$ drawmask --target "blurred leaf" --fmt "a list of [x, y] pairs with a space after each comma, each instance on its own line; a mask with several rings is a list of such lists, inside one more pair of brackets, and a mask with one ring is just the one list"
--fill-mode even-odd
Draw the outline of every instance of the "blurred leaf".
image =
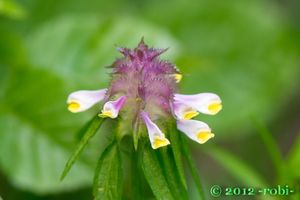
[[150, 146], [151, 145], [145, 145], [143, 149], [139, 150], [143, 152], [142, 155], [142, 168], [147, 181], [151, 188], [155, 197], [159, 200], [170, 200], [174, 199], [172, 195], [172, 191], [169, 187], [159, 163], [154, 151]]
[[116, 142], [107, 147], [105, 151], [104, 151], [99, 159], [95, 173], [94, 181], [94, 185], [93, 192], [96, 200], [116, 200], [121, 199], [122, 189], [122, 178], [121, 153]]
[[288, 171], [290, 173], [294, 179], [300, 179], [300, 170], [299, 172], [300, 166], [300, 132], [299, 132], [296, 140], [289, 153], [287, 157], [287, 161]]
[[98, 113], [81, 132], [83, 133], [83, 136], [76, 148], [76, 149], [71, 156], [67, 162], [63, 172], [60, 179], [63, 180], [68, 173], [80, 154], [88, 143], [91, 138], [96, 134], [104, 120], [103, 118], [98, 117]]
[[75, 188], [85, 186], [90, 184], [91, 172], [90, 167], [80, 160], [75, 167], [71, 176], [62, 183], [59, 182], [59, 177], [62, 170], [62, 163], [64, 163], [70, 154], [70, 150], [67, 146], [52, 139], [40, 128], [15, 113], [7, 114], [1, 113], [0, 118], [1, 139], [0, 142], [0, 160], [1, 168], [12, 183], [21, 188], [34, 191], [40, 193], [56, 192]]
[[7, 87], [5, 87], [4, 95], [0, 103], [0, 163], [1, 169], [7, 177], [14, 185], [22, 188], [40, 193], [56, 192], [75, 188], [90, 185], [91, 169], [90, 163], [83, 160], [79, 160], [78, 164], [69, 178], [62, 183], [59, 182], [59, 176], [63, 169], [63, 165], [71, 152], [72, 146], [72, 135], [66, 134], [66, 130], [73, 132], [77, 129], [74, 125], [75, 120], [70, 120], [64, 104], [65, 98], [63, 91], [64, 86], [61, 80], [44, 71], [38, 70], [32, 71], [28, 68], [24, 67], [24, 69], [17, 69], [9, 68]]
[[172, 55], [176, 54], [178, 50], [178, 43], [172, 38], [170, 34], [161, 28], [150, 25], [143, 21], [128, 17], [124, 17], [116, 19], [105, 19], [96, 15], [88, 15], [86, 16], [68, 16], [51, 20], [28, 35], [27, 44], [31, 61], [35, 66], [47, 69], [61, 77], [71, 80], [69, 84], [82, 85], [92, 87], [100, 83], [107, 83], [109, 77], [104, 67], [111, 65], [117, 56], [122, 55], [117, 52], [116, 47], [120, 46], [135, 47], [143, 36], [148, 44], [163, 48], [168, 47], [172, 47], [172, 51], [167, 52], [168, 58]]
[[[22, 39], [18, 34], [13, 31], [9, 30], [7, 27], [3, 26], [2, 27], [0, 23], [0, 30], [1, 34], [0, 41], [0, 64], [2, 64], [8, 66], [14, 66], [26, 63], [26, 53], [24, 45]], [[1, 73], [0, 78], [5, 77], [5, 74]], [[1, 66], [0, 66], [1, 69], [3, 67]]]
[[26, 13], [24, 9], [18, 4], [11, 0], [0, 0], [0, 14], [8, 16], [15, 19], [21, 19], [25, 17], [26, 15]]
[[277, 175], [278, 177], [281, 172], [283, 165], [282, 155], [281, 154], [279, 148], [268, 129], [255, 119], [254, 118], [254, 122], [256, 126], [258, 134], [259, 134], [269, 154], [277, 173]]
[[[263, 1], [259, 0], [245, 1], [235, 0], [221, 1], [217, 0], [165, 1], [154, 0], [146, 3], [142, 14], [156, 23], [167, 28], [180, 40], [182, 53], [175, 63], [184, 75], [181, 84], [183, 92], [189, 94], [204, 92], [214, 92], [222, 97], [223, 105], [223, 110], [215, 117], [201, 115], [197, 118], [207, 122], [212, 126], [219, 137], [226, 137], [230, 134], [234, 134], [239, 137], [246, 133], [252, 133], [255, 129], [249, 122], [251, 114], [255, 114], [268, 123], [283, 107], [277, 105], [286, 101], [293, 89], [298, 87], [299, 73], [299, 33], [292, 30], [282, 5], [278, 5], [276, 1]], [[170, 8], [166, 13], [165, 8]]]
[[238, 180], [243, 184], [247, 186], [256, 187], [266, 187], [268, 186], [264, 179], [254, 170], [249, 166], [241, 160], [237, 158], [232, 154], [223, 149], [218, 148], [216, 147], [212, 147], [206, 152], [212, 157], [223, 167], [230, 173]]

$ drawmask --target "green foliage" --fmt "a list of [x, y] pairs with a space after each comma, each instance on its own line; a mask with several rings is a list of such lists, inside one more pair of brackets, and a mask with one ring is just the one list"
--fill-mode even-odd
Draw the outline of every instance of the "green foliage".
[[298, 136], [290, 152], [289, 153], [287, 161], [288, 169], [288, 170], [292, 175], [295, 179], [299, 179], [300, 177], [300, 173], [298, 169], [300, 169], [300, 133], [298, 133]]
[[[171, 191], [174, 197], [174, 199], [180, 199], [185, 200], [183, 199], [188, 199], [187, 189], [183, 184], [176, 167], [175, 160], [172, 154], [170, 146], [169, 148], [163, 148], [159, 150], [158, 155], [160, 159], [161, 167]], [[177, 147], [175, 147], [176, 145], [177, 144], [172, 144], [175, 148], [180, 148], [181, 148], [181, 146]], [[185, 177], [181, 177], [183, 178], [185, 179]]]
[[13, 1], [9, 0], [0, 0], [0, 14], [10, 17], [14, 19], [21, 19], [25, 17], [26, 15], [26, 13], [24, 9], [19, 5]]
[[[189, 171], [195, 185], [198, 193], [198, 197], [196, 197], [202, 199], [200, 200], [205, 200], [206, 198], [200, 178], [197, 168], [197, 167], [192, 157], [191, 152], [188, 146], [188, 142], [186, 140], [187, 138], [182, 137], [184, 136], [180, 136], [181, 139], [183, 144], [181, 145], [183, 154], [186, 160]], [[177, 132], [179, 134], [180, 134], [178, 130]]]
[[[105, 20], [98, 22], [97, 16], [89, 16], [81, 18], [63, 17], [36, 28], [24, 39], [14, 35], [7, 31], [3, 32], [6, 38], [0, 38], [1, 45], [0, 50], [6, 53], [0, 63], [0, 94], [1, 138], [0, 143], [1, 155], [0, 162], [1, 168], [15, 186], [40, 193], [58, 192], [90, 185], [95, 159], [102, 151], [99, 143], [105, 140], [106, 135], [96, 141], [78, 161], [74, 169], [64, 181], [60, 183], [59, 178], [64, 165], [77, 142], [76, 133], [94, 111], [76, 115], [68, 113], [65, 102], [69, 92], [78, 89], [95, 89], [108, 84], [108, 77], [104, 67], [110, 64], [114, 59], [117, 53], [113, 45], [117, 43], [127, 45], [135, 45], [143, 35], [157, 43], [162, 40], [167, 44], [160, 44], [157, 46], [172, 46], [177, 43], [163, 30], [131, 18], [125, 18], [121, 20]], [[77, 156], [78, 151], [70, 161], [65, 171], [67, 171]], [[48, 168], [48, 163], [56, 163], [52, 173]], [[43, 172], [42, 176], [33, 173], [35, 168]], [[132, 27], [137, 23], [143, 23], [139, 30]], [[26, 160], [16, 165], [17, 158]], [[78, 27], [78, 20], [81, 20], [82, 27]], [[26, 148], [26, 146], [31, 147], [21, 151], [19, 147]], [[37, 145], [31, 145], [33, 139]], [[49, 157], [49, 161], [45, 161], [45, 157]], [[28, 139], [20, 139], [24, 136]], [[40, 152], [38, 154], [29, 152]], [[58, 39], [53, 41], [53, 37]], [[49, 170], [49, 175], [45, 173]], [[26, 49], [25, 53], [22, 48]]]
[[61, 163], [66, 162], [70, 152], [70, 148], [49, 137], [40, 127], [37, 127], [17, 115], [11, 114], [6, 114], [5, 116], [1, 115], [0, 118], [0, 124], [1, 130], [6, 130], [5, 132], [1, 132], [0, 159], [1, 165], [1, 169], [5, 171], [12, 183], [21, 188], [31, 190], [42, 193], [47, 191], [56, 192], [63, 190], [84, 186], [89, 184], [92, 176], [89, 166], [83, 161], [78, 162], [71, 177], [67, 179], [62, 183], [59, 182], [59, 176], [62, 171]]
[[277, 175], [279, 175], [281, 170], [282, 170], [283, 164], [282, 156], [278, 147], [278, 146], [275, 141], [268, 129], [261, 124], [261, 123], [256, 120], [253, 122], [255, 122], [257, 129], [257, 131], [261, 138], [269, 154], [274, 166], [276, 169]]
[[94, 187], [93, 192], [96, 200], [116, 200], [121, 199], [122, 189], [122, 172], [121, 153], [117, 143], [115, 142], [108, 146], [99, 159], [95, 173], [94, 183]]
[[61, 180], [63, 180], [68, 173], [75, 162], [78, 158], [80, 154], [88, 143], [89, 141], [97, 132], [104, 120], [103, 118], [98, 117], [98, 113], [88, 124], [89, 125], [85, 126], [83, 130], [81, 130], [83, 136], [78, 145], [76, 149], [67, 162], [63, 172], [61, 176]]
[[[118, 156], [114, 157], [109, 156], [119, 154], [117, 146], [102, 153], [111, 141], [109, 124], [103, 123], [103, 132], [95, 136], [94, 140], [89, 143], [64, 181], [60, 182], [59, 177], [68, 158], [72, 153], [78, 141], [76, 134], [95, 112], [99, 112], [99, 106], [89, 112], [75, 115], [68, 113], [65, 103], [67, 95], [74, 90], [105, 88], [108, 83], [110, 70], [105, 68], [119, 55], [114, 48], [120, 46], [134, 47], [143, 35], [150, 45], [163, 48], [171, 47], [163, 57], [174, 62], [184, 74], [180, 90], [184, 93], [213, 92], [221, 95], [225, 109], [215, 118], [200, 115], [199, 119], [207, 121], [214, 130], [217, 139], [222, 142], [232, 142], [232, 135], [238, 140], [246, 133], [257, 134], [249, 116], [253, 114], [263, 121], [270, 122], [279, 115], [289, 116], [290, 113], [281, 110], [283, 105], [297, 89], [299, 80], [299, 33], [294, 32], [282, 8], [273, 1], [242, 1], [238, 0], [218, 1], [184, 1], [180, 0], [168, 1], [131, 1], [63, 0], [59, 1], [45, 0], [41, 1], [35, 0], [18, 1], [0, 0], [0, 166], [1, 172], [15, 188], [41, 194], [65, 192], [92, 185], [91, 178], [100, 153], [103, 160], [119, 163]], [[144, 170], [147, 180], [154, 191], [155, 195], [173, 198], [174, 180], [179, 179], [180, 187], [187, 187], [182, 160], [186, 160], [192, 176], [196, 181], [200, 194], [202, 193], [196, 166], [192, 163], [193, 159], [188, 149], [181, 149], [179, 135], [171, 132], [169, 138], [173, 145], [160, 155], [147, 147], [143, 153]], [[242, 183], [255, 184], [267, 184], [263, 178], [248, 165], [258, 161], [251, 160], [244, 162], [222, 149], [213, 148], [209, 154], [230, 171], [232, 175]], [[285, 169], [291, 182], [299, 180], [299, 153], [300, 145], [299, 138], [288, 155], [281, 172]], [[261, 134], [275, 166], [282, 162], [275, 143], [263, 129]], [[175, 170], [175, 175], [166, 177], [162, 166], [166, 166], [166, 171]], [[161, 157], [175, 158], [175, 164], [166, 158], [163, 164]], [[103, 177], [108, 181], [117, 181], [118, 177]], [[244, 149], [248, 151], [257, 153], [257, 149]], [[161, 189], [156, 186], [167, 185], [166, 189]], [[159, 179], [153, 176], [157, 169]], [[100, 167], [98, 173], [103, 173], [104, 168]], [[3, 187], [0, 180], [0, 192]]]
[[171, 147], [174, 158], [176, 169], [178, 172], [180, 180], [182, 185], [187, 189], [187, 185], [185, 177], [185, 173], [183, 163], [183, 158], [182, 160], [183, 155], [182, 150], [182, 144], [180, 140], [180, 134], [176, 129], [176, 125], [172, 123], [168, 130], [169, 132], [170, 141], [172, 145]]
[[155, 153], [151, 147], [149, 146], [151, 145], [145, 145], [144, 148], [140, 149], [141, 152], [142, 150], [142, 164], [142, 168], [145, 175], [146, 179], [152, 190], [155, 197], [159, 200], [170, 200], [177, 199], [172, 196], [172, 191], [169, 186], [165, 177], [165, 175], [168, 176], [168, 174], [164, 174], [161, 168]]
[[234, 177], [242, 183], [248, 186], [257, 187], [264, 187], [268, 186], [268, 185], [264, 179], [258, 173], [245, 163], [231, 153], [230, 153], [223, 149], [221, 149], [217, 147], [213, 147], [208, 150], [207, 153], [211, 156], [218, 162], [226, 169], [231, 173], [233, 177]]
[[[80, 161], [74, 170], [74, 175], [61, 184], [59, 182], [59, 175], [62, 170], [62, 165], [66, 160], [72, 149], [71, 143], [65, 141], [71, 141], [67, 135], [61, 136], [66, 130], [75, 131], [73, 121], [67, 120], [67, 113], [61, 105], [56, 101], [64, 101], [64, 96], [62, 90], [62, 82], [54, 76], [42, 70], [31, 71], [26, 69], [9, 69], [6, 74], [9, 78], [5, 85], [5, 91], [1, 100], [0, 125], [1, 134], [0, 147], [1, 147], [0, 156], [1, 169], [5, 172], [14, 185], [28, 190], [32, 190], [40, 193], [49, 192], [54, 192], [88, 185], [91, 181], [86, 177], [91, 176], [90, 169], [86, 162]], [[47, 98], [37, 96], [45, 93], [46, 88]]]
[[176, 37], [180, 39], [180, 46], [184, 51], [175, 63], [184, 74], [181, 86], [183, 93], [192, 94], [201, 91], [214, 92], [220, 95], [223, 101], [223, 110], [215, 117], [200, 115], [196, 118], [207, 122], [212, 126], [219, 137], [228, 137], [228, 135], [242, 135], [256, 130], [249, 121], [252, 114], [259, 116], [264, 121], [269, 122], [280, 110], [280, 105], [284, 102], [299, 79], [299, 66], [298, 61], [299, 48], [295, 39], [286, 20], [275, 3], [270, 1], [241, 1], [237, 0], [221, 1], [214, 0], [210, 1], [178, 1], [168, 13], [162, 11], [169, 5], [166, 1], [155, 4], [155, 12], [150, 12], [154, 9], [148, 7], [149, 14], [157, 23], [170, 28]]
[[[49, 21], [30, 34], [26, 39], [26, 43], [28, 47], [29, 57], [33, 65], [39, 68], [45, 68], [65, 80], [72, 78], [72, 80], [67, 83], [76, 86], [95, 88], [97, 84], [106, 85], [109, 83], [107, 72], [111, 72], [104, 68], [110, 65], [119, 55], [115, 47], [124, 46], [134, 47], [140, 39], [144, 36], [150, 44], [159, 47], [173, 46], [173, 56], [177, 46], [176, 41], [168, 33], [161, 29], [130, 17], [126, 17], [119, 19], [103, 19], [96, 15], [89, 15], [85, 16], [67, 16]], [[49, 43], [54, 38], [58, 38], [50, 43]], [[141, 25], [135, 28], [135, 24]]]

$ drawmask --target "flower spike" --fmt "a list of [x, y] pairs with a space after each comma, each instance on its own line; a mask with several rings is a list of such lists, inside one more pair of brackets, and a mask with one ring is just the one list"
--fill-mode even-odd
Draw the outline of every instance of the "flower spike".
[[82, 112], [90, 108], [97, 103], [104, 99], [106, 93], [106, 89], [102, 89], [100, 90], [84, 90], [76, 91], [72, 93], [68, 96], [67, 102], [68, 106], [68, 110], [73, 113]]
[[[150, 118], [150, 116], [158, 120], [163, 120], [164, 117], [174, 117], [177, 122], [177, 127], [191, 138], [202, 144], [214, 136], [207, 124], [192, 119], [200, 113], [215, 115], [222, 109], [222, 102], [218, 95], [211, 93], [202, 93], [191, 95], [178, 94], [177, 85], [183, 77], [179, 69], [173, 64], [166, 60], [162, 60], [160, 56], [166, 49], [149, 48], [147, 44], [142, 39], [136, 48], [118, 48], [123, 56], [119, 58], [111, 65], [112, 71], [112, 79], [107, 89], [92, 91], [85, 90], [74, 92], [69, 95], [67, 102], [69, 104], [68, 109], [72, 112], [81, 112], [88, 109], [101, 100], [105, 100], [103, 107], [99, 114], [100, 117], [117, 118], [120, 114], [120, 109], [124, 110], [124, 119], [119, 123], [127, 123], [133, 125], [141, 125], [135, 121], [137, 116], [145, 123], [153, 150], [171, 143], [160, 129]], [[137, 127], [130, 127], [134, 129]]]
[[[110, 119], [106, 122], [116, 129], [111, 131], [115, 140], [105, 151], [110, 155], [114, 155], [117, 160], [112, 165], [120, 162], [119, 159], [123, 146], [120, 142], [124, 136], [130, 135], [133, 141], [127, 149], [134, 149], [136, 151], [147, 151], [141, 152], [143, 157], [148, 157], [152, 155], [154, 150], [171, 144], [164, 132], [164, 130], [176, 128], [168, 126], [177, 126], [177, 129], [191, 139], [202, 144], [214, 137], [209, 126], [205, 123], [200, 121], [191, 120], [200, 113], [215, 115], [222, 109], [222, 102], [218, 95], [211, 93], [201, 93], [193, 95], [188, 95], [178, 94], [178, 83], [182, 80], [183, 76], [179, 69], [172, 63], [161, 58], [161, 54], [168, 49], [160, 49], [149, 47], [142, 39], [136, 48], [117, 48], [121, 55], [110, 65], [111, 73], [111, 79], [107, 89], [92, 91], [85, 90], [74, 92], [69, 95], [67, 102], [69, 104], [68, 109], [72, 112], [80, 112], [88, 109], [99, 101], [104, 100], [102, 110], [98, 110], [98, 116], [92, 120], [87, 127], [88, 132], [80, 142], [79, 146], [66, 165], [62, 178], [66, 175], [70, 168], [89, 140], [101, 126], [104, 120], [97, 117], [108, 118], [114, 119], [118, 117], [122, 119], [112, 120]], [[151, 166], [146, 169], [145, 167], [152, 159], [148, 162], [142, 162], [145, 177], [149, 182], [149, 175], [156, 176], [157, 170], [153, 170]], [[145, 148], [137, 148], [140, 139], [148, 139], [144, 137], [150, 138]], [[184, 199], [187, 195], [187, 191], [183, 190], [184, 194], [178, 196], [176, 193], [176, 199]], [[185, 185], [184, 177], [179, 172], [181, 185]], [[154, 190], [161, 185], [154, 188], [156, 181], [150, 183], [150, 188]], [[168, 159], [163, 154], [158, 161], [164, 163], [163, 159]], [[179, 148], [179, 146], [171, 140], [174, 149]], [[158, 198], [164, 198], [161, 196], [153, 195]], [[94, 193], [95, 198], [100, 195]], [[118, 187], [116, 190], [122, 189], [122, 187]], [[119, 165], [116, 170], [123, 166]], [[178, 164], [175, 156], [176, 165]], [[163, 149], [167, 151], [167, 147]]]
[[[188, 116], [195, 115], [197, 111], [205, 114], [214, 115], [218, 113], [222, 108], [222, 102], [219, 96], [215, 94], [211, 93], [198, 93], [200, 94], [193, 95], [189, 95], [175, 94], [174, 99], [174, 112], [179, 119], [190, 119], [189, 117], [185, 117], [186, 114]], [[187, 112], [192, 112], [192, 114], [186, 113]]]
[[118, 115], [121, 108], [123, 107], [126, 100], [126, 96], [122, 96], [117, 99], [118, 100], [113, 101], [109, 101], [105, 103], [103, 107], [102, 112], [99, 116], [105, 118], [105, 117], [116, 118]]
[[142, 111], [141, 113], [141, 117], [143, 120], [147, 128], [149, 137], [151, 144], [152, 148], [155, 149], [165, 146], [170, 144], [169, 140], [167, 138], [166, 139], [164, 134], [155, 123], [153, 123], [146, 112]]
[[177, 123], [177, 128], [185, 134], [191, 139], [201, 144], [205, 143], [206, 142], [210, 139], [214, 137], [214, 135], [215, 134], [211, 133], [211, 130], [207, 124], [203, 122], [195, 120], [178, 120]]

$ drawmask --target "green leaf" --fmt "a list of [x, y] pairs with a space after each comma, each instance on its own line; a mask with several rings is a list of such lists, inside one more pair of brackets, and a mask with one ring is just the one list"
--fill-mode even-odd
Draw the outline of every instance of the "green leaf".
[[222, 166], [238, 180], [247, 186], [256, 187], [267, 187], [268, 185], [264, 179], [264, 178], [260, 176], [257, 172], [248, 165], [232, 154], [223, 149], [215, 147], [211, 147], [213, 148], [209, 148], [206, 152], [207, 153], [212, 157]]
[[182, 144], [180, 140], [179, 135], [180, 133], [175, 129], [176, 125], [174, 123], [169, 129], [169, 134], [171, 145], [171, 147], [175, 161], [176, 167], [179, 174], [180, 180], [184, 187], [187, 189], [187, 185], [186, 182], [184, 169], [182, 157], [182, 148], [181, 146]]
[[33, 190], [38, 193], [46, 193], [72, 189], [89, 185], [91, 175], [89, 166], [83, 161], [78, 162], [73, 171], [71, 178], [66, 179], [63, 183], [60, 183], [59, 179], [62, 169], [62, 163], [64, 163], [70, 153], [69, 149], [66, 145], [48, 137], [46, 133], [38, 127], [14, 114], [0, 114], [0, 128], [1, 132], [0, 149], [0, 160], [1, 168], [9, 179], [15, 186], [28, 190]]
[[[143, 35], [145, 38], [146, 42], [157, 47], [161, 47], [172, 46], [172, 51], [167, 52], [168, 58], [177, 54], [178, 50], [178, 45], [175, 39], [160, 27], [156, 27], [132, 17], [125, 17], [109, 19], [101, 17], [97, 15], [85, 15], [80, 17], [73, 16], [71, 17], [67, 16], [60, 18], [55, 18], [46, 23], [33, 32], [28, 34], [27, 43], [30, 58], [33, 65], [40, 68], [45, 68], [62, 78], [72, 80], [69, 84], [78, 85], [82, 85], [86, 87], [94, 87], [98, 84], [103, 84], [109, 82], [108, 70], [104, 67], [110, 65], [121, 54], [116, 50], [115, 45], [120, 46], [135, 47]], [[47, 56], [44, 55], [45, 46], [47, 46]], [[87, 76], [90, 81], [87, 82]]]
[[65, 104], [65, 87], [62, 80], [43, 70], [33, 70], [25, 65], [23, 69], [8, 68], [6, 86], [1, 98], [0, 107], [0, 162], [1, 170], [14, 186], [37, 193], [52, 193], [60, 191], [69, 190], [89, 185], [90, 183], [91, 171], [90, 160], [86, 159], [80, 159], [70, 176], [61, 184], [59, 178], [65, 162], [72, 151], [74, 142], [73, 132], [75, 132], [85, 118], [83, 114], [82, 119], [80, 119], [68, 112]]
[[[112, 63], [119, 54], [115, 49], [115, 43], [119, 46], [129, 46], [134, 47], [139, 41], [142, 36], [146, 36], [146, 41], [151, 45], [174, 47], [172, 52], [168, 52], [170, 57], [175, 54], [178, 46], [177, 42], [167, 31], [160, 27], [132, 17], [117, 18], [111, 19], [99, 17], [99, 15], [67, 15], [63, 14], [58, 16], [52, 16], [49, 21], [45, 21], [41, 24], [24, 21], [24, 27], [30, 24], [31, 28], [26, 28], [26, 35], [22, 35], [21, 29], [25, 31], [22, 27], [10, 28], [3, 26], [0, 32], [3, 33], [0, 42], [1, 57], [0, 62], [0, 110], [1, 114], [0, 129], [0, 164], [1, 170], [14, 186], [38, 193], [56, 192], [74, 189], [92, 184], [90, 178], [97, 160], [93, 159], [105, 148], [110, 132], [96, 135], [97, 139], [92, 140], [80, 157], [64, 181], [60, 183], [59, 178], [66, 162], [73, 151], [75, 146], [78, 141], [75, 135], [78, 131], [100, 108], [96, 106], [90, 110], [83, 113], [73, 114], [67, 111], [65, 102], [69, 93], [76, 90], [105, 88], [109, 83], [108, 69], [104, 67]], [[22, 150], [22, 154], [18, 154], [19, 149], [25, 142], [30, 148]], [[43, 172], [43, 176], [32, 173], [32, 169], [38, 169]], [[11, 116], [7, 119], [12, 119], [13, 125], [5, 120], [5, 116]], [[20, 140], [22, 134], [29, 135], [27, 139]], [[21, 161], [17, 166], [13, 158], [17, 158]], [[39, 4], [42, 8], [48, 11], [44, 4]], [[9, 143], [14, 143], [15, 148], [10, 147]], [[30, 152], [39, 152], [42, 156]], [[29, 145], [35, 142], [39, 145]], [[58, 166], [51, 166], [50, 162]], [[45, 173], [48, 169], [49, 176]], [[50, 166], [55, 172], [51, 172]], [[50, 3], [55, 7], [55, 3]], [[37, 141], [33, 142], [34, 137]], [[122, 127], [127, 127], [131, 124]]]
[[297, 178], [299, 179], [300, 177], [300, 143], [300, 131], [296, 140], [288, 154], [287, 159], [288, 172], [292, 174], [292, 177]]
[[121, 153], [119, 149], [118, 144], [114, 142], [106, 148], [99, 159], [96, 170], [95, 169], [94, 184], [93, 193], [95, 197], [95, 200], [116, 200], [121, 199], [122, 189], [122, 174], [121, 157]]
[[146, 145], [138, 151], [142, 151], [142, 163], [141, 161], [143, 171], [147, 181], [151, 188], [155, 197], [159, 200], [170, 200], [174, 199], [172, 195], [172, 191], [171, 191], [163, 173], [163, 171], [157, 158], [154, 151], [150, 146], [151, 145]]
[[142, 156], [143, 152], [141, 150], [143, 150], [139, 147], [138, 151], [135, 151], [131, 156], [131, 177], [130, 175], [132, 192], [130, 200], [131, 199], [134, 200], [139, 200], [145, 198], [146, 200], [145, 196], [148, 196], [148, 193], [151, 192], [148, 184], [146, 179], [145, 178], [142, 167]]
[[[191, 155], [192, 155], [189, 149], [188, 142], [186, 138], [184, 136], [180, 135], [180, 137], [182, 141], [182, 148], [185, 159], [186, 159], [189, 170], [194, 182], [198, 192], [199, 196], [201, 200], [205, 200], [206, 199], [205, 195], [203, 191], [203, 187], [201, 181], [199, 177], [199, 175], [196, 164], [195, 164], [194, 160]], [[179, 131], [178, 134], [180, 134]]]
[[[182, 183], [180, 179], [180, 176], [176, 167], [175, 160], [172, 153], [170, 148], [166, 147], [164, 148], [160, 148], [157, 152], [161, 161], [161, 167], [162, 169], [170, 189], [172, 192], [174, 199], [180, 199], [185, 200], [183, 199], [188, 199], [187, 189]], [[170, 144], [174, 145], [173, 143]]]
[[26, 15], [26, 11], [18, 4], [11, 0], [0, 0], [0, 14], [2, 14], [10, 17], [14, 19], [21, 19], [25, 17]]
[[[230, 0], [221, 2], [215, 0], [211, 1], [200, 1], [196, 3], [191, 3], [184, 1], [162, 1], [146, 8], [147, 12], [156, 23], [161, 24], [172, 30], [179, 39], [183, 50], [180, 57], [176, 60], [176, 64], [184, 75], [179, 87], [187, 94], [191, 94], [203, 92], [212, 92], [217, 94], [221, 97], [223, 104], [223, 110], [215, 117], [200, 115], [196, 118], [209, 123], [218, 134], [218, 138], [227, 139], [229, 134], [239, 138], [247, 133], [254, 133], [255, 129], [250, 122], [250, 114], [256, 114], [264, 121], [271, 123], [275, 115], [281, 111], [282, 107], [277, 105], [285, 101], [290, 95], [292, 90], [299, 87], [299, 76], [300, 70], [298, 62], [299, 58], [299, 32], [292, 29], [281, 7], [268, 1], [244, 1]], [[170, 8], [168, 12], [164, 12], [165, 8]], [[265, 8], [269, 8], [269, 12], [265, 12]], [[238, 105], [243, 108], [239, 110]]]
[[63, 180], [77, 159], [80, 154], [88, 143], [90, 139], [94, 136], [100, 127], [104, 120], [103, 118], [98, 117], [98, 113], [89, 124], [89, 127], [88, 125], [84, 131], [83, 129], [84, 134], [78, 145], [76, 149], [67, 162], [63, 172], [60, 179]]
[[272, 135], [266, 127], [254, 118], [253, 120], [256, 126], [258, 134], [259, 134], [263, 142], [264, 143], [268, 153], [269, 153], [271, 160], [272, 161], [275, 168], [278, 176], [281, 172], [283, 165], [282, 155], [281, 154], [278, 146], [272, 136]]

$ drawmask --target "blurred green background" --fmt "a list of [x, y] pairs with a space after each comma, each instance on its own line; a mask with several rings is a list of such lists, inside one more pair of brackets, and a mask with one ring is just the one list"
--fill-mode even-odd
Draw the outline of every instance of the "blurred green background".
[[[110, 65], [119, 55], [115, 48], [120, 46], [135, 47], [143, 36], [150, 46], [161, 48], [170, 47], [162, 58], [170, 60], [177, 65], [184, 75], [180, 88], [182, 93], [214, 92], [220, 95], [223, 101], [224, 109], [215, 117], [199, 115], [198, 119], [205, 121], [213, 128], [216, 137], [205, 145], [191, 144], [199, 169], [199, 173], [208, 196], [210, 186], [217, 184], [224, 186], [247, 186], [287, 184], [292, 187], [300, 188], [300, 63], [300, 3], [296, 0], [229, 0], [225, 1], [213, 0], [186, 1], [182, 0], [112, 0], [108, 1], [86, 0], [0, 0], [0, 196], [5, 200], [30, 200], [91, 199], [91, 188], [93, 173], [98, 156], [103, 149], [101, 136], [97, 136], [82, 155], [63, 183], [59, 181], [60, 174], [78, 139], [76, 133], [93, 115], [98, 108], [85, 113], [73, 115], [66, 110], [66, 98], [70, 92], [80, 89], [95, 89], [107, 87], [110, 69], [104, 67]], [[190, 188], [191, 199], [198, 199], [192, 184]], [[285, 199], [299, 199], [297, 194]]]

